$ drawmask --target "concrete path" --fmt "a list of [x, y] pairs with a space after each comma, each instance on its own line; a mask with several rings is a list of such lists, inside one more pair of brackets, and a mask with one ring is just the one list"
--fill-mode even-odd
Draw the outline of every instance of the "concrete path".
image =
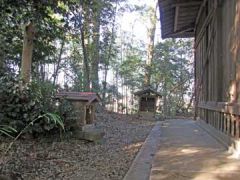
[[232, 159], [229, 154], [226, 153], [226, 149], [218, 142], [205, 131], [198, 126], [197, 126], [195, 122], [190, 120], [170, 120], [162, 122], [161, 127], [161, 137], [160, 144], [159, 148], [156, 153], [153, 160], [152, 165], [150, 176], [149, 180], [240, 180], [240, 160]]
[[212, 137], [204, 130], [198, 126], [196, 122], [191, 120], [169, 120], [167, 121], [158, 122], [149, 135], [125, 177], [124, 180], [240, 180], [240, 160], [233, 159], [227, 152], [226, 148]]

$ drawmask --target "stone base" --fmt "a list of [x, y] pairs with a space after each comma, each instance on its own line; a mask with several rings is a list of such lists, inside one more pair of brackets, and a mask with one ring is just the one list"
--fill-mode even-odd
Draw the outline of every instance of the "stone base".
[[155, 120], [155, 113], [153, 112], [147, 112], [141, 111], [137, 114], [139, 114], [139, 116], [141, 116], [148, 120]]
[[83, 126], [80, 130], [75, 130], [74, 132], [74, 136], [79, 139], [85, 140], [97, 143], [101, 143], [105, 134], [102, 130], [98, 129], [93, 125], [91, 124], [92, 125], [87, 125]]

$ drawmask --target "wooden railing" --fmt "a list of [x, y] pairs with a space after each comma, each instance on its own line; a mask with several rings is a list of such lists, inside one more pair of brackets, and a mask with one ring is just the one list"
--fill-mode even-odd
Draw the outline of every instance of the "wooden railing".
[[198, 116], [206, 122], [220, 131], [231, 137], [239, 139], [240, 137], [240, 104], [223, 102], [200, 102], [198, 106], [199, 110], [198, 112]]

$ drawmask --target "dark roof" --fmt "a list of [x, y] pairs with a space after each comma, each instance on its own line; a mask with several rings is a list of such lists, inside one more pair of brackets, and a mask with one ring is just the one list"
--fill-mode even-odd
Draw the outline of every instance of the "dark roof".
[[195, 25], [198, 15], [198, 13], [202, 4], [204, 0], [158, 0], [159, 7], [160, 11], [160, 15], [161, 27], [162, 38], [183, 38], [194, 37], [195, 29]]
[[89, 104], [93, 102], [99, 102], [100, 100], [100, 98], [98, 94], [93, 92], [60, 92], [58, 93], [57, 93], [55, 97], [57, 98], [55, 99], [62, 99], [64, 98], [68, 100], [81, 101], [85, 101], [89, 103], [87, 104]]
[[158, 96], [162, 97], [162, 95], [158, 92], [153, 89], [154, 88], [147, 86], [149, 87], [145, 87], [141, 90], [134, 93], [134, 95], [140, 96], [145, 94], [149, 93], [156, 94], [154, 95]]

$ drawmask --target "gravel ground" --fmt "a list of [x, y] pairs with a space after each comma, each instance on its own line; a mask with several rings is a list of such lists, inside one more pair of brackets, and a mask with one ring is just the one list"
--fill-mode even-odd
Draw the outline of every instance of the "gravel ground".
[[1, 142], [0, 147], [0, 170], [2, 174], [16, 174], [24, 180], [56, 179], [87, 180], [122, 180], [131, 165], [132, 162], [153, 126], [154, 122], [132, 116], [121, 115], [112, 113], [106, 113], [102, 114], [98, 114], [97, 117], [96, 126], [105, 132], [104, 141], [100, 144], [96, 144], [71, 138], [64, 138], [61, 142], [58, 137], [51, 137], [32, 140], [20, 140], [16, 142], [8, 154], [4, 157], [3, 153], [9, 142]]

